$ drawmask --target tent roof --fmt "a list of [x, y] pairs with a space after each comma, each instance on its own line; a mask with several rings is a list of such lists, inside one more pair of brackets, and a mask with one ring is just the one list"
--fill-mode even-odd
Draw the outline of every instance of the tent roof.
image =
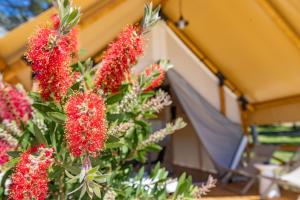
[[[183, 7], [183, 15], [190, 22], [184, 32], [193, 42], [200, 49], [212, 60], [222, 73], [237, 86], [244, 94], [250, 102], [254, 103], [298, 95], [300, 94], [300, 80], [299, 76], [300, 72], [300, 49], [298, 36], [300, 35], [300, 1], [294, 0], [284, 0], [286, 1], [274, 0], [270, 1], [264, 0], [229, 0], [225, 1], [213, 0], [195, 0], [191, 1], [182, 1]], [[178, 0], [168, 0], [165, 4], [164, 11], [168, 17], [174, 21], [178, 19]]]
[[[300, 1], [296, 0], [287, 0], [283, 1], [279, 0], [226, 0], [222, 1], [216, 0], [194, 0], [186, 1], [182, 0], [182, 4], [183, 16], [189, 21], [189, 25], [182, 32], [182, 39], [195, 50], [201, 52], [203, 59], [210, 61], [206, 64], [212, 65], [226, 77], [247, 99], [252, 105], [253, 111], [249, 113], [249, 122], [262, 124], [266, 123], [290, 121], [300, 121], [300, 114], [296, 111], [300, 109], [300, 81], [299, 77], [300, 71]], [[179, 17], [179, 0], [165, 0], [163, 10], [165, 15], [172, 21], [176, 21]]]

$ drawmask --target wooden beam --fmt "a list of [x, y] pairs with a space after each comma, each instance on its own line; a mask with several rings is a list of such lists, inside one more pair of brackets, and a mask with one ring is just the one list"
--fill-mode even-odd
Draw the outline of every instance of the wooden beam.
[[[287, 151], [290, 151], [295, 152], [299, 150], [299, 145], [293, 144], [278, 144], [277, 146], [276, 144], [277, 150]], [[252, 148], [252, 150], [255, 146], [255, 144], [249, 144], [249, 148]], [[266, 143], [265, 145], [267, 145]]]
[[255, 108], [252, 112], [249, 112], [249, 123], [252, 124], [268, 124], [272, 123], [291, 122], [295, 122], [300, 121], [300, 95], [296, 95], [296, 96], [287, 97], [274, 100], [272, 100], [256, 103], [251, 105]]
[[300, 102], [300, 94], [298, 95], [297, 95], [281, 98], [273, 100], [266, 101], [255, 103], [252, 104], [254, 108], [259, 110], [260, 109], [273, 107], [278, 106], [289, 104], [298, 103]]
[[226, 115], [226, 104], [225, 100], [226, 101], [225, 97], [225, 93], [223, 85], [220, 85], [219, 87], [219, 91], [220, 107], [220, 111], [225, 117]]
[[273, 21], [278, 27], [299, 50], [300, 50], [300, 39], [298, 35], [294, 29], [282, 15], [276, 9], [269, 0], [256, 0], [263, 10], [268, 14]]

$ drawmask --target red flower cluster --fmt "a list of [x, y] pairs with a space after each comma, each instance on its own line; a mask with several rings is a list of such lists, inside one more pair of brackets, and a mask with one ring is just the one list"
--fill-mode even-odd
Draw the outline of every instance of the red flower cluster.
[[32, 116], [32, 109], [30, 101], [28, 97], [26, 96], [25, 91], [22, 91], [13, 86], [5, 84], [1, 84], [0, 87], [0, 120], [16, 121], [18, 123], [22, 122], [26, 123]]
[[105, 111], [105, 107], [103, 99], [98, 95], [94, 93], [90, 92], [86, 94], [80, 93], [75, 95], [70, 98], [66, 105], [66, 112], [67, 116], [66, 127], [66, 137], [70, 151], [72, 155], [78, 157], [84, 154], [88, 154], [95, 157], [98, 155], [103, 147], [106, 137], [106, 128]]
[[55, 30], [58, 30], [60, 27], [60, 23], [61, 25], [60, 19], [58, 15], [59, 14], [55, 14], [51, 16], [52, 26]]
[[119, 89], [121, 84], [126, 78], [126, 76], [130, 71], [131, 66], [137, 62], [138, 57], [143, 54], [143, 47], [144, 43], [142, 34], [138, 27], [134, 26], [127, 26], [119, 35], [117, 39], [112, 43], [109, 46], [103, 57], [102, 64], [101, 68], [98, 70], [97, 75], [96, 86], [104, 90], [104, 92], [117, 92]]
[[145, 69], [145, 73], [148, 77], [153, 75], [155, 73], [159, 73], [159, 75], [153, 80], [152, 80], [151, 84], [143, 91], [149, 91], [154, 89], [160, 86], [163, 82], [165, 78], [165, 72], [163, 68], [162, 69], [161, 65], [157, 64], [154, 64], [149, 67]]
[[7, 152], [13, 149], [14, 147], [10, 145], [7, 141], [0, 139], [0, 165], [4, 164], [5, 163], [9, 160], [9, 156], [8, 156]]
[[44, 99], [48, 99], [52, 91], [54, 94], [54, 98], [58, 101], [66, 94], [68, 89], [72, 84], [72, 79], [70, 75], [71, 72], [69, 66], [72, 62], [72, 58], [76, 55], [77, 49], [77, 31], [73, 30], [67, 34], [63, 35], [58, 31], [59, 23], [54, 19], [54, 23], [52, 28], [46, 27], [40, 28], [33, 37], [29, 40], [28, 48], [25, 56], [27, 61], [32, 67], [33, 71], [36, 75], [36, 77], [39, 81], [39, 85], [41, 89], [41, 94]]
[[30, 199], [43, 200], [46, 198], [48, 190], [48, 176], [47, 171], [49, 167], [53, 161], [53, 148], [47, 148], [46, 149], [44, 145], [40, 145], [32, 148], [22, 154], [14, 172], [12, 176], [12, 183], [9, 189], [9, 200], [19, 200]]

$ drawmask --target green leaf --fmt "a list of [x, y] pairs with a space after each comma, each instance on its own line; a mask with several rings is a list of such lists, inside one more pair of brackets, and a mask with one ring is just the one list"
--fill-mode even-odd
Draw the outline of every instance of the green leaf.
[[70, 3], [69, 4], [69, 0], [64, 0], [63, 3], [63, 8], [67, 8], [68, 7]]
[[89, 196], [91, 200], [93, 197], [93, 187], [92, 183], [94, 182], [88, 182], [87, 189], [88, 196]]
[[62, 113], [58, 112], [47, 112], [47, 115], [52, 119], [59, 123], [65, 123], [66, 117], [66, 115]]
[[20, 157], [20, 154], [23, 152], [19, 151], [8, 151], [7, 154], [12, 157], [15, 158]]
[[143, 115], [146, 119], [154, 119], [158, 117], [158, 115], [153, 113], [147, 112]]
[[92, 174], [93, 175], [88, 175], [86, 176], [86, 180], [91, 181], [95, 180], [94, 179], [94, 175]]
[[147, 91], [149, 92], [145, 92], [141, 94], [141, 96], [143, 99], [147, 99], [152, 97], [156, 94], [155, 93], [154, 91]]
[[89, 71], [93, 66], [93, 60], [89, 57], [87, 60], [86, 58], [85, 65]]
[[151, 144], [149, 145], [144, 149], [151, 152], [159, 152], [163, 149], [162, 148], [160, 145], [156, 144]]
[[107, 120], [110, 122], [116, 121], [121, 122], [126, 121], [131, 118], [131, 115], [127, 113], [115, 114], [108, 113], [107, 116]]
[[53, 169], [53, 171], [49, 177], [51, 177], [53, 180], [58, 178], [58, 177], [62, 176], [63, 172], [64, 174], [64, 169], [63, 168], [58, 166], [54, 166]]
[[30, 147], [30, 142], [31, 134], [29, 130], [26, 130], [19, 140], [22, 148], [27, 149], [28, 147], [29, 145]]
[[83, 75], [85, 71], [85, 68], [83, 64], [79, 61], [77, 63], [80, 70]]
[[[79, 187], [72, 191], [67, 194], [68, 195], [70, 195], [76, 192], [82, 188], [83, 188], [83, 186], [86, 184], [81, 184]], [[83, 190], [84, 189], [82, 189], [82, 190]], [[81, 190], [81, 192], [82, 192], [82, 191]], [[83, 195], [84, 195], [84, 194], [83, 193]], [[80, 197], [80, 199], [81, 199], [81, 198]]]
[[78, 177], [73, 177], [75, 178], [72, 178], [66, 181], [66, 183], [68, 183], [72, 184], [77, 182], [78, 181]]
[[72, 85], [70, 89], [74, 91], [78, 91], [80, 86], [80, 81], [78, 81]]
[[146, 122], [141, 120], [136, 120], [135, 123], [141, 126], [145, 132], [147, 134], [151, 132], [151, 128], [149, 124], [149, 123]]
[[121, 101], [124, 95], [122, 93], [119, 93], [115, 94], [107, 98], [106, 103], [107, 105], [111, 105], [117, 102]]
[[56, 145], [57, 147], [56, 137], [56, 133], [58, 125], [59, 124], [53, 123], [51, 124], [56, 124], [53, 126], [55, 126], [52, 130], [52, 128], [51, 126], [50, 133], [50, 138], [52, 146], [54, 147], [57, 152], [57, 150]]
[[33, 100], [38, 101], [40, 100], [40, 96], [39, 93], [30, 91], [28, 95], [33, 99]]
[[82, 187], [79, 199], [80, 200], [83, 198], [86, 192], [87, 187], [86, 184], [83, 184], [83, 187]]
[[45, 144], [47, 145], [48, 143], [45, 137], [38, 127], [36, 126], [38, 125], [33, 124], [33, 134], [39, 144]]
[[99, 167], [100, 166], [96, 166], [96, 167], [90, 169], [87, 173], [89, 175], [94, 174], [98, 171]]
[[84, 180], [86, 173], [85, 175], [85, 171], [86, 170], [82, 169], [79, 175], [79, 181], [80, 183]]
[[98, 175], [94, 177], [94, 181], [96, 181], [96, 182], [101, 184], [107, 182], [108, 176], [110, 175]]
[[71, 173], [66, 170], [65, 169], [65, 173], [69, 179], [70, 177], [71, 179], [75, 177], [75, 176], [71, 174]]
[[100, 188], [97, 186], [93, 188], [93, 190], [96, 196], [100, 199], [101, 199], [101, 195]]
[[110, 149], [122, 147], [124, 144], [124, 142], [116, 142], [112, 143], [106, 143], [105, 146], [106, 149]]
[[68, 170], [70, 173], [75, 174], [79, 174], [81, 171], [81, 165], [77, 165], [73, 163], [71, 163], [67, 165], [64, 165], [64, 168]]
[[46, 104], [42, 103], [33, 103], [33, 105], [31, 105], [42, 113], [49, 112], [55, 111], [51, 108], [51, 107]]
[[159, 162], [155, 165], [154, 169], [152, 169], [150, 176], [152, 178], [156, 177], [157, 174], [160, 168], [160, 163]]
[[84, 78], [89, 88], [93, 88], [94, 86], [93, 80], [92, 76], [88, 73], [85, 73]]
[[106, 143], [110, 143], [119, 142], [120, 140], [120, 139], [112, 135], [110, 135], [106, 142]]
[[145, 163], [147, 159], [145, 151], [139, 151], [137, 154], [137, 160], [143, 163]]
[[68, 23], [68, 24], [73, 20], [76, 18], [78, 18], [79, 12], [79, 11], [80, 10], [76, 9], [72, 11], [68, 17], [66, 23]]
[[68, 15], [64, 15], [61, 19], [60, 17], [61, 21], [61, 31], [65, 31], [64, 30], [67, 25], [66, 22], [68, 18]]
[[178, 181], [178, 182], [175, 193], [174, 194], [173, 199], [175, 200], [179, 194], [180, 194], [185, 190], [187, 185], [186, 178], [186, 173], [183, 173], [180, 177]]
[[141, 181], [144, 176], [144, 174], [145, 170], [143, 166], [139, 171], [136, 177], [135, 178], [135, 179], [140, 181], [140, 179]]

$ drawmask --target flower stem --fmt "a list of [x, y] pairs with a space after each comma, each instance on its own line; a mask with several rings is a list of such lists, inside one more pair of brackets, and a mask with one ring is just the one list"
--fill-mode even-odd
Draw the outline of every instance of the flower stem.
[[64, 172], [63, 172], [60, 178], [59, 187], [59, 198], [60, 200], [64, 200], [65, 199], [64, 186]]

